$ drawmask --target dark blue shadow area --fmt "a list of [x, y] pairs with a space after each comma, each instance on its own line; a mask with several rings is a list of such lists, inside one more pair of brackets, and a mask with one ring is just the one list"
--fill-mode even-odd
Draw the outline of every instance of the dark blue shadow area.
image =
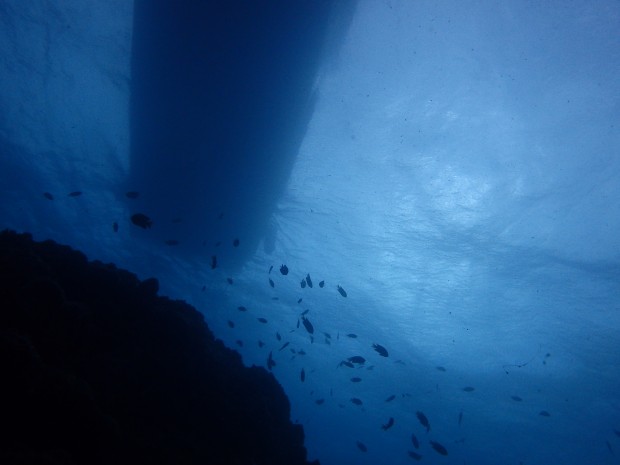
[[[335, 3], [341, 18], [351, 18], [354, 2], [310, 1], [198, 1], [136, 0], [134, 15], [131, 100], [131, 172], [126, 189], [140, 191], [140, 198], [132, 206], [153, 218], [152, 237], [159, 241], [178, 240], [177, 250], [181, 253], [202, 256], [218, 255], [220, 266], [237, 267], [256, 249], [267, 228], [271, 212], [286, 183], [314, 108], [315, 96], [313, 89]], [[232, 248], [234, 238], [240, 239], [239, 247]], [[345, 31], [346, 19], [340, 23]]]

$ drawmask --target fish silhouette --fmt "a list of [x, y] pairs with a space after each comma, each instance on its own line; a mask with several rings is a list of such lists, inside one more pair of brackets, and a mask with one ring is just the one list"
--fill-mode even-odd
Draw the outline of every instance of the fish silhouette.
[[380, 355], [384, 357], [388, 357], [388, 351], [382, 346], [378, 344], [373, 344], [372, 346], [375, 351]]
[[310, 322], [306, 317], [302, 316], [302, 322], [305, 328], [309, 334], [313, 334], [314, 333], [314, 329], [312, 324]]
[[440, 455], [444, 455], [444, 456], [448, 455], [448, 451], [447, 450], [444, 446], [437, 442], [431, 440], [429, 442], [433, 449], [439, 453]]
[[347, 296], [347, 294], [345, 290], [339, 285], [337, 287], [338, 292], [342, 295], [341, 296], [346, 298]]
[[136, 213], [130, 217], [131, 221], [134, 225], [138, 226], [144, 229], [149, 229], [152, 225], [152, 220], [147, 216], [141, 213]]
[[394, 420], [391, 416], [386, 424], [381, 426], [381, 428], [385, 431], [386, 431], [391, 428], [394, 424]]
[[427, 432], [427, 433], [431, 430], [430, 424], [428, 419], [423, 412], [417, 410], [416, 415], [420, 423], [426, 428]]

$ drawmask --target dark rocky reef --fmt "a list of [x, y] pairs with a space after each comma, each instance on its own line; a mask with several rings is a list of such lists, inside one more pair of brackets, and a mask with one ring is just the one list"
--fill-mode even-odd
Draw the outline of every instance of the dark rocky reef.
[[184, 302], [157, 296], [158, 284], [154, 278], [140, 282], [134, 274], [100, 262], [89, 262], [83, 254], [52, 242], [34, 242], [29, 235], [5, 231], [0, 234], [0, 364], [2, 372], [0, 384], [0, 463], [5, 464], [255, 464], [286, 465], [307, 464], [303, 428], [289, 421], [290, 405], [282, 389], [273, 376], [261, 368], [243, 366], [239, 355], [214, 338], [200, 313]]

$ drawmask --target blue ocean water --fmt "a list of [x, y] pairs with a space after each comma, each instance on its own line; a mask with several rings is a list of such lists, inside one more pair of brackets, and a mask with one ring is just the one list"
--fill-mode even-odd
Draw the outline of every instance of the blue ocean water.
[[[417, 462], [433, 464], [611, 464], [620, 462], [620, 135], [620, 5], [616, 2], [460, 2], [360, 1], [350, 22], [340, 24], [342, 37], [310, 74], [312, 103], [284, 106], [299, 89], [270, 86], [281, 75], [248, 59], [223, 81], [184, 80], [184, 69], [166, 76], [165, 85], [208, 86], [213, 93], [187, 91], [193, 98], [217, 99], [218, 118], [210, 114], [191, 131], [172, 114], [168, 120], [170, 142], [181, 133], [191, 135], [160, 170], [154, 170], [155, 158], [131, 158], [136, 124], [131, 95], [143, 91], [157, 110], [157, 93], [132, 79], [132, 42], [139, 2], [63, 2], [57, 5], [13, 0], [0, 4], [0, 227], [32, 232], [36, 239], [53, 239], [83, 250], [89, 256], [159, 279], [162, 294], [186, 300], [202, 312], [215, 335], [240, 352], [246, 364], [266, 366], [270, 351], [275, 364], [272, 371], [291, 399], [292, 419], [304, 426], [309, 456], [325, 465]], [[299, 109], [298, 125], [271, 124], [263, 112], [264, 96], [275, 99], [291, 119]], [[254, 43], [251, 36], [230, 35], [216, 49], [236, 63], [230, 44]], [[143, 230], [129, 220], [137, 212], [148, 214], [154, 226]], [[170, 92], [161, 100], [172, 110], [184, 96]], [[142, 131], [142, 140], [160, 140], [161, 130]], [[300, 143], [279, 144], [301, 130]], [[257, 97], [248, 83], [266, 83]], [[279, 149], [294, 151], [282, 159], [270, 155]], [[372, 348], [376, 343], [388, 351], [387, 358]], [[417, 412], [425, 414], [431, 428], [422, 425]], [[365, 358], [364, 364], [347, 362], [356, 355]], [[195, 161], [197, 150], [211, 163]]]

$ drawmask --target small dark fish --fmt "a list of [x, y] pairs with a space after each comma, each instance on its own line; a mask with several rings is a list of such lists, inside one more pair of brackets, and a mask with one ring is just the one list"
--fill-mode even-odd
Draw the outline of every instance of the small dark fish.
[[322, 398], [319, 399], [316, 399], [315, 402], [317, 405], [321, 405], [326, 401]]
[[270, 274], [273, 268], [273, 265], [271, 265], [268, 272]]
[[363, 452], [367, 452], [367, 448], [365, 444], [359, 441], [356, 441], [356, 444], [359, 450], [361, 450]]
[[466, 392], [472, 392], [476, 389], [474, 387], [468, 386], [466, 388], [465, 386], [462, 390]]
[[152, 220], [147, 216], [141, 213], [137, 213], [133, 215], [132, 215], [130, 219], [133, 224], [142, 228], [147, 229], [151, 227], [152, 225]]
[[325, 283], [323, 279], [322, 281], [319, 282], [319, 287], [322, 288], [323, 288]]
[[45, 198], [51, 201], [55, 199], [54, 198], [52, 194], [48, 192], [44, 192], [43, 195]]
[[309, 313], [309, 311], [311, 310], [307, 309], [305, 310], [301, 313], [301, 315], [302, 317]]
[[302, 317], [302, 322], [305, 328], [309, 334], [313, 334], [314, 333], [314, 329], [312, 325], [308, 319], [304, 317]]
[[275, 285], [274, 281], [270, 278], [269, 279], [269, 284], [273, 289], [275, 286]]
[[285, 348], [291, 343], [289, 342], [285, 342], [279, 349], [279, 351], [281, 351]]
[[217, 266], [217, 258], [214, 254], [211, 258], [211, 269], [215, 269]]
[[277, 333], [276, 331], [276, 337], [278, 341], [281, 341], [281, 336], [278, 331]]
[[232, 285], [234, 282], [232, 278], [228, 277], [227, 276], [227, 280], [228, 284]]
[[236, 237], [233, 241], [233, 245], [234, 247], [238, 247], [240, 243], [239, 239], [237, 238]]
[[68, 194], [68, 196], [73, 197], [77, 197], [82, 195], [82, 192], [80, 191], [73, 191]]
[[284, 264], [282, 264], [280, 268], [280, 271], [282, 275], [287, 275], [289, 271], [287, 266]]
[[428, 433], [431, 429], [429, 421], [423, 412], [417, 410], [416, 415], [417, 417], [422, 426], [426, 428], [427, 432]]
[[306, 287], [306, 283], [305, 279], [302, 279], [300, 283], [300, 285], [302, 289]]
[[322, 333], [324, 334], [326, 338], [331, 339], [331, 335], [332, 334], [325, 332]]
[[620, 437], [620, 431], [614, 429], [614, 433], [619, 437]]
[[352, 356], [347, 359], [349, 362], [357, 364], [364, 364], [366, 360], [361, 356]]
[[613, 450], [611, 445], [608, 440], [604, 441], [606, 442], [607, 447], [611, 454], [615, 456], [615, 454]]
[[244, 306], [239, 306], [238, 309], [239, 311], [246, 312], [247, 310], [248, 309]]
[[270, 351], [267, 362], [267, 366], [270, 371], [271, 371], [272, 367], [273, 367], [276, 365], [275, 361], [274, 361], [272, 356], [272, 352]]
[[412, 458], [417, 461], [421, 460], [422, 457], [423, 456], [413, 451], [408, 451], [408, 455]]
[[129, 191], [125, 193], [126, 197], [132, 199], [137, 199], [139, 196], [140, 195], [139, 192], [135, 191]]
[[299, 328], [300, 324], [300, 320], [298, 319], [297, 321], [296, 328]]
[[363, 404], [362, 400], [358, 398], [351, 398], [350, 401], [354, 404], [360, 406]]
[[236, 342], [239, 347], [243, 347], [243, 341], [241, 340], [236, 340]]
[[201, 289], [201, 290], [203, 293], [206, 289], [206, 285], [203, 285]]
[[511, 399], [517, 402], [521, 402], [523, 399], [521, 397], [514, 395], [515, 396], [511, 396]]
[[305, 351], [302, 350], [304, 349], [300, 350], [297, 352], [299, 356], [300, 355], [304, 355], [306, 354]]
[[235, 326], [234, 322], [230, 320], [228, 320], [228, 325], [230, 328], [234, 328]]
[[385, 431], [386, 431], [391, 428], [394, 424], [394, 420], [391, 416], [386, 424], [381, 426], [381, 428]]
[[264, 342], [259, 340], [258, 343], [259, 348], [261, 348], [265, 346], [265, 343]]
[[378, 344], [373, 344], [372, 346], [375, 351], [380, 355], [384, 357], [388, 357], [388, 351], [382, 346]]
[[385, 402], [389, 402], [393, 401], [396, 397], [395, 395], [390, 395], [389, 397], [385, 399]]
[[458, 425], [460, 426], [462, 422], [463, 417], [463, 413], [462, 410], [459, 414], [458, 419]]
[[298, 304], [302, 302], [303, 299], [301, 298], [299, 298], [297, 302]]
[[262, 323], [265, 324], [268, 322], [267, 319], [266, 319], [262, 317], [258, 317], [257, 320]]
[[446, 369], [442, 366], [437, 366], [436, 368], [437, 370], [442, 372], [446, 372]]
[[337, 289], [341, 296], [346, 298], [347, 296], [347, 294], [345, 290], [339, 285], [338, 284]]
[[179, 242], [178, 240], [170, 239], [165, 241], [165, 244], [169, 246], [175, 246], [179, 244]]
[[306, 374], [305, 376], [305, 371], [302, 367], [302, 370], [301, 368], [300, 379], [302, 383], [305, 381]]
[[305, 279], [307, 284], [309, 288], [312, 288], [313, 286], [313, 284], [309, 274], [308, 273]]
[[543, 410], [539, 412], [539, 415], [542, 416], [546, 417], [550, 417], [550, 413], [547, 411]]
[[113, 222], [113, 230], [115, 233], [118, 232], [119, 226], [117, 222]]
[[446, 456], [448, 455], [448, 451], [447, 450], [444, 446], [437, 442], [431, 440], [429, 442], [433, 449], [439, 453], [440, 454]]
[[363, 380], [359, 377], [353, 377], [349, 380], [352, 382], [357, 383], [362, 381]]
[[415, 434], [412, 434], [411, 439], [412, 443], [416, 449], [419, 449], [419, 442]]
[[354, 368], [354, 366], [352, 362], [346, 361], [341, 361], [338, 366], [346, 366], [350, 368]]
[[351, 338], [355, 338], [359, 337], [357, 335], [353, 333], [350, 333], [346, 335], [347, 337]]

